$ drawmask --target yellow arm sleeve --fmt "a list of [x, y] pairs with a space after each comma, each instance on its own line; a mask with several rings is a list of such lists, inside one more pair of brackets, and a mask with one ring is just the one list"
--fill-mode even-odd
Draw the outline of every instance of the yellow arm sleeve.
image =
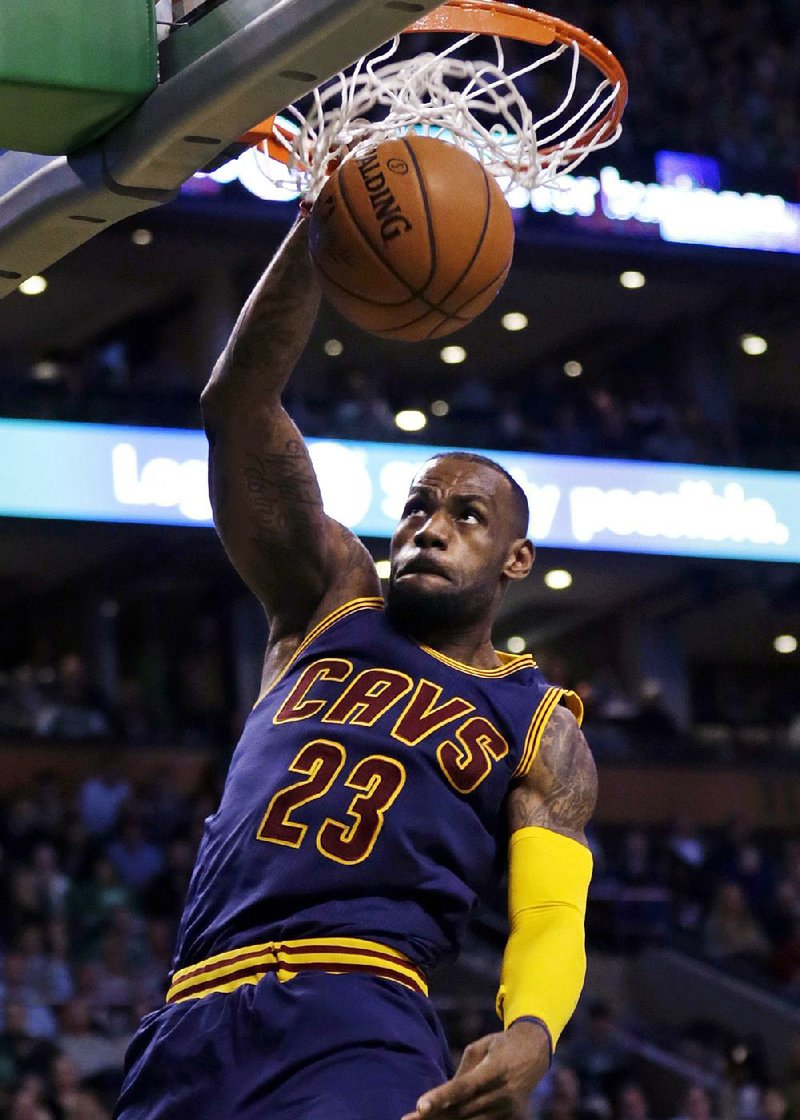
[[519, 1018], [535, 1018], [547, 1029], [553, 1049], [575, 1009], [584, 983], [586, 965], [584, 928], [587, 894], [592, 871], [592, 856], [588, 849], [577, 841], [544, 828], [526, 827], [511, 834], [509, 849], [509, 910], [510, 932], [503, 960], [496, 1010], [507, 1028]]

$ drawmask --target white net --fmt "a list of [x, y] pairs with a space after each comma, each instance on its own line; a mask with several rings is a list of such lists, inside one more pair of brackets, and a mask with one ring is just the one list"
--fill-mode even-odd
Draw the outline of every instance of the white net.
[[[303, 111], [291, 105], [281, 115], [275, 138], [286, 148], [287, 165], [263, 155], [262, 170], [278, 186], [294, 186], [308, 203], [316, 198], [333, 166], [359, 156], [377, 143], [412, 131], [444, 139], [468, 151], [496, 176], [504, 190], [551, 185], [560, 175], [571, 172], [593, 151], [614, 144], [622, 128], [618, 123], [603, 122], [620, 89], [604, 76], [587, 95], [579, 78], [582, 56], [577, 43], [563, 43], [526, 65], [506, 72], [503, 42], [500, 37], [468, 34], [438, 53], [428, 52], [398, 60], [399, 35], [377, 54], [364, 59], [313, 92]], [[568, 66], [567, 89], [561, 101], [552, 111], [537, 119], [516, 82], [564, 56]], [[479, 39], [493, 44], [494, 59], [475, 60], [456, 57], [456, 53]]]

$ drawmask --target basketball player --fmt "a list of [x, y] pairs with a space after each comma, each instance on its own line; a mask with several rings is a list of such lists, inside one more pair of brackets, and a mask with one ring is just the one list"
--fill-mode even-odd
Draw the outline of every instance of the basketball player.
[[[523, 1117], [529, 1092], [548, 1067], [554, 1046], [577, 1001], [585, 970], [583, 919], [592, 861], [582, 832], [595, 801], [596, 771], [575, 717], [577, 697], [547, 685], [530, 657], [497, 654], [489, 641], [493, 620], [508, 583], [527, 577], [533, 560], [525, 495], [498, 465], [465, 453], [430, 459], [415, 478], [392, 544], [392, 569], [385, 607], [371, 557], [354, 535], [325, 515], [312, 465], [300, 434], [280, 405], [280, 395], [310, 333], [319, 301], [301, 218], [248, 301], [203, 395], [215, 523], [231, 560], [265, 608], [271, 625], [261, 691], [234, 755], [219, 810], [208, 819], [188, 895], [166, 1005], [145, 1018], [128, 1054], [118, 1120], [482, 1120]], [[441, 957], [458, 949], [475, 898], [497, 875], [508, 850], [510, 931], [497, 1003], [505, 1029], [471, 1044], [452, 1077], [445, 1038], [427, 997], [426, 975]]]

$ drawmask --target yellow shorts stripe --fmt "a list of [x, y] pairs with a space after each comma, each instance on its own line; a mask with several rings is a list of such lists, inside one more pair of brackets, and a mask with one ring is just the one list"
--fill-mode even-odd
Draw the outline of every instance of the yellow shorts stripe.
[[168, 1003], [198, 998], [214, 992], [230, 992], [245, 984], [256, 984], [268, 973], [275, 974], [280, 982], [288, 981], [302, 971], [322, 971], [332, 973], [361, 972], [392, 980], [420, 994], [428, 995], [427, 981], [421, 970], [402, 953], [382, 944], [363, 939], [362, 938], [302, 939], [258, 944], [221, 953], [175, 972], [166, 998]]

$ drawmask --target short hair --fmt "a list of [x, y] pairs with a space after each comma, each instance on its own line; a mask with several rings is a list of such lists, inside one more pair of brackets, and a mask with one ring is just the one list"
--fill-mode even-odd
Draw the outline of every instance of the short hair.
[[497, 462], [486, 456], [472, 452], [464, 451], [446, 451], [433, 454], [425, 462], [451, 458], [469, 462], [474, 462], [489, 468], [500, 474], [510, 484], [514, 519], [512, 527], [515, 539], [527, 537], [530, 515], [528, 499], [523, 489], [510, 473]]

